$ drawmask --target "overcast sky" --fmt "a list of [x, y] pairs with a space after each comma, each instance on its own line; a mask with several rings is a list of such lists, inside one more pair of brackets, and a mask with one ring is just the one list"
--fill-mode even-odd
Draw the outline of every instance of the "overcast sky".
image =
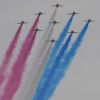
[[[23, 37], [25, 37], [35, 17], [34, 14], [41, 10], [47, 14], [41, 17], [39, 27], [44, 30], [48, 22], [48, 20], [54, 9], [55, 8], [51, 7], [53, 5], [57, 3], [63, 4], [65, 6], [63, 7], [58, 9], [58, 12], [56, 17], [57, 21], [61, 21], [62, 23], [61, 24], [56, 26], [54, 33], [54, 34], [59, 34], [66, 23], [66, 22], [70, 16], [66, 14], [71, 12], [76, 11], [80, 13], [80, 15], [75, 16], [72, 27], [70, 28], [76, 31], [80, 31], [84, 24], [84, 22], [83, 21], [89, 19], [87, 18], [91, 18], [96, 21], [95, 23], [91, 23], [88, 30], [86, 35], [78, 52], [68, 70], [66, 73], [66, 75], [61, 82], [61, 83], [56, 90], [54, 95], [51, 100], [96, 100], [100, 100], [100, 51], [100, 29], [100, 18], [99, 10], [100, 8], [100, 1], [98, 0], [0, 0], [0, 62], [1, 62], [6, 49], [18, 26], [16, 23], [22, 20], [29, 21], [30, 23], [24, 26], [23, 29], [22, 34], [20, 38], [19, 44], [23, 41]], [[56, 39], [56, 35], [54, 36]]]

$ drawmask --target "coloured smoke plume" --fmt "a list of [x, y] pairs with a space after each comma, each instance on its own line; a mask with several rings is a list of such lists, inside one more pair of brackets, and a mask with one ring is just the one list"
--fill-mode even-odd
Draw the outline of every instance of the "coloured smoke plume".
[[[44, 97], [40, 100], [49, 100], [50, 98], [53, 94], [60, 81], [64, 76], [65, 73], [69, 66], [69, 65], [72, 61], [77, 52], [78, 48], [79, 48], [83, 38], [84, 38], [86, 32], [88, 28], [90, 21], [88, 21], [83, 28], [79, 34], [73, 45], [69, 51], [64, 54], [67, 56], [64, 56], [63, 61], [58, 62], [58, 64], [57, 65], [53, 67], [52, 71], [50, 71], [51, 75], [50, 73], [51, 76], [47, 77], [49, 78], [49, 80], [47, 79], [46, 83], [45, 81], [46, 87], [48, 87], [46, 92], [44, 93], [43, 94], [44, 89], [41, 94], [43, 93], [42, 97]], [[38, 99], [34, 99], [32, 100], [36, 100]]]
[[[44, 77], [42, 77], [40, 82], [39, 83], [37, 87], [36, 94], [34, 97], [34, 99], [38, 100], [40, 97], [41, 95], [43, 97], [46, 91], [49, 87], [48, 88], [46, 84], [47, 84], [51, 83], [47, 80], [52, 79], [49, 77], [53, 76], [53, 75], [55, 72], [54, 68], [57, 68], [54, 66], [57, 66], [61, 59], [62, 61], [64, 54], [67, 50], [69, 46], [69, 44], [71, 40], [73, 33], [71, 33], [66, 41], [62, 47], [58, 54], [55, 58], [56, 59], [52, 62], [52, 66], [54, 67], [52, 67], [47, 70], [44, 69], [43, 73], [44, 71]], [[58, 43], [59, 45], [59, 40]], [[51, 74], [51, 72], [52, 72], [52, 73]]]
[[14, 36], [14, 37], [9, 46], [5, 54], [2, 64], [0, 66], [0, 86], [4, 80], [6, 76], [6, 72], [8, 68], [10, 62], [13, 55], [14, 50], [16, 46], [18, 40], [22, 29], [22, 27], [24, 23], [21, 23], [17, 30], [17, 31]]
[[12, 100], [12, 99], [14, 95], [18, 89], [21, 81], [21, 78], [25, 68], [26, 61], [29, 55], [32, 48], [33, 43], [34, 45], [36, 34], [36, 30], [35, 32], [38, 22], [39, 24], [39, 20], [40, 16], [38, 16], [35, 20], [34, 24], [33, 25], [30, 30], [28, 35], [23, 43], [20, 51], [14, 64], [13, 64], [11, 72], [8, 77], [9, 78], [7, 83], [4, 88], [4, 90], [1, 96], [0, 97], [1, 100]]
[[58, 37], [57, 41], [59, 41], [59, 44], [56, 42], [50, 54], [49, 59], [46, 65], [47, 66], [49, 67], [52, 63], [52, 62], [55, 58], [55, 57], [57, 54], [62, 44], [63, 43], [66, 36], [71, 26], [74, 16], [75, 15], [72, 15], [66, 24], [63, 30]]

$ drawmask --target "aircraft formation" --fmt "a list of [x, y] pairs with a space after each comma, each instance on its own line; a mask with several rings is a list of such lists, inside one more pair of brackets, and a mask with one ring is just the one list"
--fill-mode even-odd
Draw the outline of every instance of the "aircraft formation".
[[[17, 56], [14, 63], [10, 66], [13, 66], [11, 67], [8, 66], [12, 57], [13, 57], [14, 50], [16, 46], [19, 37], [22, 29], [22, 25], [30, 23], [23, 20], [21, 22], [15, 23], [20, 25], [14, 37], [9, 45], [4, 57], [2, 64], [0, 64], [0, 100], [49, 100], [54, 93], [58, 85], [64, 76], [65, 72], [72, 61], [75, 55], [76, 55], [82, 41], [90, 24], [90, 22], [95, 22], [95, 21], [91, 19], [85, 20], [85, 24], [81, 30], [82, 31], [78, 32], [74, 31], [75, 30], [70, 31], [70, 27], [72, 24], [74, 16], [80, 14], [79, 12], [73, 11], [72, 13], [68, 13], [70, 16], [66, 24], [57, 38], [57, 39], [52, 38], [54, 31], [54, 26], [60, 23], [62, 23], [55, 20], [55, 15], [56, 17], [57, 9], [64, 6], [58, 3], [56, 5], [52, 5], [52, 7], [56, 7], [52, 15], [49, 20], [47, 28], [44, 31], [38, 28], [38, 23], [39, 25], [41, 15], [46, 15], [42, 11], [38, 11], [40, 12], [33, 14], [36, 15], [36, 18], [26, 37], [21, 45], [21, 47]], [[33, 56], [35, 57], [29, 71], [27, 71], [27, 60], [36, 41], [37, 35], [36, 37], [38, 31], [42, 31], [44, 32], [43, 36], [40, 40], [38, 47], [39, 47], [36, 51]], [[77, 38], [74, 41], [70, 49], [70, 45], [73, 34], [77, 34]], [[23, 74], [26, 69], [26, 73], [25, 75]], [[8, 70], [10, 67], [10, 71]], [[6, 86], [5, 84], [6, 81]]]

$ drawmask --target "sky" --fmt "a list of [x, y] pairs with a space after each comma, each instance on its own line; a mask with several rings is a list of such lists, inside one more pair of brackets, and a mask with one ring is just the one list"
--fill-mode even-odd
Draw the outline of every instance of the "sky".
[[[91, 23], [84, 39], [81, 46], [78, 51], [78, 52], [70, 66], [66, 73], [65, 77], [63, 79], [57, 88], [54, 94], [51, 99], [52, 100], [67, 100], [65, 99], [72, 100], [99, 100], [100, 98], [100, 77], [99, 79], [100, 74], [99, 69], [100, 71], [100, 48], [99, 43], [100, 39], [100, 32], [99, 28], [100, 24], [100, 19], [99, 8], [100, 10], [99, 4], [100, 4], [99, 0], [7, 0], [0, 0], [0, 64], [2, 60], [5, 52], [9, 43], [14, 35], [16, 31], [18, 26], [16, 23], [21, 21], [24, 20], [29, 22], [29, 24], [25, 25], [24, 25], [20, 40], [17, 46], [19, 49], [21, 43], [27, 34], [30, 27], [35, 18], [34, 14], [40, 11], [40, 10], [48, 14], [41, 16], [40, 25], [39, 23], [39, 28], [44, 29], [47, 25], [50, 16], [54, 10], [55, 9], [51, 6], [57, 3], [64, 5], [63, 7], [58, 9], [58, 12], [56, 17], [57, 21], [60, 21], [61, 23], [55, 27], [54, 34], [54, 36], [51, 36], [56, 39], [58, 34], [61, 32], [66, 22], [70, 16], [66, 13], [69, 13], [75, 11], [80, 13], [81, 14], [75, 16], [71, 29], [80, 32], [81, 28], [86, 24], [82, 21], [89, 19], [90, 18], [96, 21], [95, 23]], [[38, 40], [40, 36], [41, 37], [42, 32], [38, 32], [37, 38]], [[16, 54], [18, 51], [18, 49], [15, 51]], [[28, 63], [31, 63], [30, 59]]]

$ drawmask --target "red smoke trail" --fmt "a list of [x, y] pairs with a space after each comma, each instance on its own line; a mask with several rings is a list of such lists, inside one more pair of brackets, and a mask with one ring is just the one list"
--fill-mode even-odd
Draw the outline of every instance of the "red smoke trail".
[[36, 35], [36, 31], [34, 31], [36, 28], [39, 21], [39, 16], [38, 16], [35, 21], [30, 31], [23, 44], [22, 43], [22, 47], [16, 61], [13, 65], [11, 74], [10, 74], [8, 82], [6, 87], [5, 88], [4, 92], [0, 99], [1, 100], [12, 100], [13, 97], [15, 93], [19, 87], [23, 72], [24, 72], [24, 68], [26, 63], [26, 61], [28, 57], [28, 56], [30, 53], [32, 46], [34, 43]]
[[17, 42], [22, 29], [23, 24], [22, 22], [18, 29], [14, 37], [9, 46], [7, 50], [3, 61], [0, 67], [0, 75], [1, 73], [0, 78], [0, 85], [3, 81], [5, 76], [3, 76], [4, 73], [7, 68], [8, 68], [10, 60], [11, 60], [12, 56], [13, 53], [16, 46], [16, 44]]

